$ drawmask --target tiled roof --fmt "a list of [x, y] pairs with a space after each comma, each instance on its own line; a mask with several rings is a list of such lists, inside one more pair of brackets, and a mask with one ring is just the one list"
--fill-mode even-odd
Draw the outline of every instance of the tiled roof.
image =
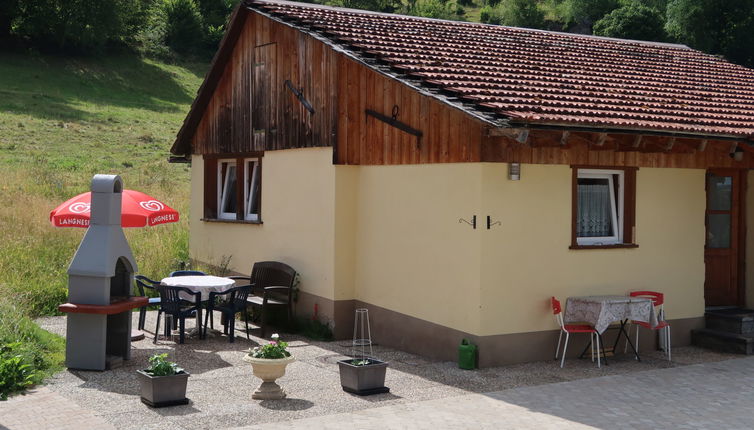
[[462, 102], [465, 108], [481, 112], [490, 112], [515, 124], [549, 124], [609, 129], [613, 128], [651, 130], [690, 134], [754, 136], [754, 70], [729, 63], [722, 59], [679, 45], [623, 40], [536, 30], [412, 17], [286, 2], [248, 2], [250, 7], [319, 34], [361, 58], [375, 58], [399, 77], [419, 80], [422, 86], [437, 88]]

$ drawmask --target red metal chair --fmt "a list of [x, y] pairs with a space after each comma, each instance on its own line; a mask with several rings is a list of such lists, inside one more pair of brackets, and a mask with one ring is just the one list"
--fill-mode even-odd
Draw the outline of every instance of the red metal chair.
[[594, 361], [595, 351], [595, 344], [596, 346], [598, 367], [601, 367], [600, 354], [600, 336], [593, 326], [585, 324], [581, 325], [575, 324], [564, 324], [562, 313], [562, 308], [560, 303], [555, 297], [551, 297], [551, 301], [553, 313], [560, 328], [560, 332], [555, 355], [556, 361], [558, 358], [563, 333], [565, 333], [566, 337], [561, 360], [561, 368], [563, 368], [570, 333], [589, 333], [590, 335], [592, 361]]
[[[658, 320], [658, 325], [655, 327], [651, 327], [649, 323], [638, 321], [631, 321], [631, 324], [636, 325], [636, 337], [635, 346], [638, 353], [639, 341], [639, 327], [644, 327], [651, 330], [661, 330], [666, 329], [660, 334], [665, 336], [665, 346], [667, 355], [669, 362], [671, 359], [671, 345], [670, 326], [664, 319], [664, 294], [662, 293], [651, 291], [635, 291], [629, 293], [629, 297], [641, 297], [651, 299], [655, 308], [659, 307]], [[627, 345], [623, 347], [625, 352]], [[628, 331], [630, 333], [630, 325]]]

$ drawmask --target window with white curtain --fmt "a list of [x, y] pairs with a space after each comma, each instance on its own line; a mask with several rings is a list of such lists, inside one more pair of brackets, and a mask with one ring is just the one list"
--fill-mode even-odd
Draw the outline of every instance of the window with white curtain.
[[575, 225], [577, 245], [613, 245], [623, 243], [623, 220], [625, 195], [624, 197], [624, 170], [586, 169], [578, 169], [576, 192], [577, 203]]

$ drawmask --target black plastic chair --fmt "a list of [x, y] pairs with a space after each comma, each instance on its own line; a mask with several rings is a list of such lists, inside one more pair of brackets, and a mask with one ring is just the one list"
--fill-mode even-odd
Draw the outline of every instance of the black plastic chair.
[[[222, 292], [209, 292], [209, 299], [206, 303], [206, 312], [204, 324], [204, 333], [206, 338], [207, 322], [208, 319], [213, 320], [213, 311], [220, 311], [224, 318], [224, 334], [229, 335], [229, 342], [233, 343], [235, 338], [235, 314], [243, 311], [245, 318], [247, 340], [249, 336], [248, 314], [245, 312], [247, 305], [247, 299], [252, 289], [252, 285], [244, 285], [242, 286], [234, 287]], [[211, 320], [209, 324], [214, 324]]]
[[[134, 279], [140, 296], [148, 297], [145, 291], [152, 290], [156, 291], [156, 286], [160, 284], [159, 282], [152, 280], [142, 275], [135, 275]], [[160, 297], [149, 297], [148, 300], [148, 305], [140, 307], [138, 327], [139, 330], [144, 330], [147, 306], [159, 305], [161, 300]]]
[[206, 273], [202, 272], [203, 271], [187, 270], [177, 270], [179, 271], [174, 271], [169, 274], [169, 277], [188, 276], [206, 276]]
[[[201, 318], [202, 307], [201, 306], [201, 292], [195, 292], [185, 287], [176, 287], [161, 285], [155, 287], [159, 291], [161, 300], [160, 307], [157, 318], [157, 325], [155, 331], [155, 337], [153, 343], [156, 343], [159, 334], [160, 318], [163, 313], [172, 317], [174, 321], [177, 319], [179, 323], [179, 343], [183, 344], [185, 339], [185, 318], [197, 315], [197, 327], [199, 331], [200, 340], [203, 336]], [[181, 298], [181, 292], [193, 297], [193, 301]], [[165, 328], [165, 335], [170, 336], [170, 328], [166, 321]]]
[[285, 263], [273, 261], [255, 262], [252, 268], [251, 276], [230, 276], [231, 279], [241, 279], [250, 281], [252, 288], [252, 293], [247, 300], [248, 305], [259, 307], [261, 311], [261, 337], [265, 337], [267, 323], [265, 317], [266, 309], [273, 307], [285, 307], [287, 311], [288, 325], [292, 319], [292, 307], [293, 303], [292, 296], [296, 273], [294, 269]]

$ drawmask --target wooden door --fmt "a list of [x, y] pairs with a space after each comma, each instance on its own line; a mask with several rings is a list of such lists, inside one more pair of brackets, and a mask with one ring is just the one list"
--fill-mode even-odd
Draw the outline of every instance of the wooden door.
[[277, 54], [275, 42], [255, 47], [254, 52], [254, 66], [251, 103], [253, 151], [260, 151], [277, 149], [277, 103], [280, 91], [277, 79], [276, 64]]
[[729, 169], [712, 169], [707, 172], [706, 183], [706, 193], [707, 201], [705, 221], [706, 229], [705, 260], [705, 306], [743, 306], [743, 266], [742, 262], [744, 245], [743, 238], [744, 229], [743, 202], [746, 175], [744, 171]]

